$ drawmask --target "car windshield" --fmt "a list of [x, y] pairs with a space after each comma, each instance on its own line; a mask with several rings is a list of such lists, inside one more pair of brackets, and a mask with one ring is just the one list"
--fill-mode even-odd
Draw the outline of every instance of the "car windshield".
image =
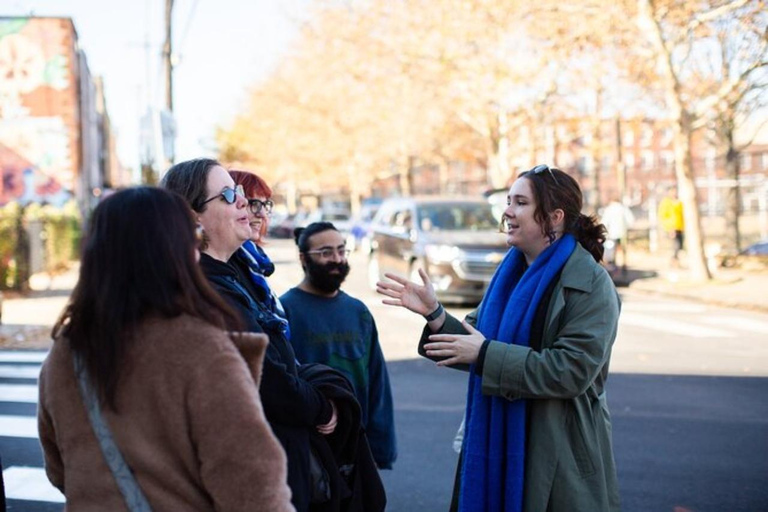
[[325, 221], [333, 222], [334, 221], [344, 221], [349, 220], [349, 214], [341, 212], [328, 212], [323, 214], [322, 219]]
[[494, 217], [491, 206], [486, 203], [445, 203], [443, 204], [428, 204], [420, 206], [418, 212], [419, 225], [423, 231], [437, 230], [442, 231], [456, 231], [461, 230], [484, 231], [498, 228], [498, 220]]

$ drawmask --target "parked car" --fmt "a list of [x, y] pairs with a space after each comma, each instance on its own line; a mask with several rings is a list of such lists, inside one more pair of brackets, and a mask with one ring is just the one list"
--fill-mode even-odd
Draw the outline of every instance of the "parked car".
[[351, 228], [351, 215], [348, 209], [332, 208], [326, 208], [313, 211], [303, 218], [297, 226], [304, 227], [315, 222], [329, 222], [333, 224], [340, 233], [346, 237], [350, 234]]
[[382, 202], [382, 199], [368, 199], [361, 206], [360, 212], [353, 218], [350, 232], [350, 236], [347, 241], [347, 245], [350, 250], [355, 250], [360, 249], [366, 254], [370, 254], [370, 231], [371, 223]]
[[418, 269], [423, 267], [433, 284], [439, 299], [447, 303], [479, 303], [496, 268], [505, 255], [507, 248], [504, 235], [498, 232], [498, 222], [489, 203], [481, 198], [467, 197], [442, 198], [433, 197], [389, 198], [381, 206], [371, 224], [371, 250], [368, 269], [369, 283], [373, 288], [386, 272], [399, 274], [419, 282]]
[[748, 246], [737, 255], [727, 255], [722, 258], [722, 266], [727, 267], [733, 267], [744, 266], [764, 268], [768, 267], [768, 239], [764, 239]]
[[270, 220], [268, 231], [268, 236], [274, 238], [292, 238], [295, 225], [296, 214], [284, 214], [282, 215], [274, 215]]

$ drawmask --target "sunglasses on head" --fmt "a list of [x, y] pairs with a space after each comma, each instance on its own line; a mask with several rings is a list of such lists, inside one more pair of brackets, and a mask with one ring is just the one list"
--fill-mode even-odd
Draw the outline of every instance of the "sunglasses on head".
[[201, 205], [202, 206], [218, 198], [223, 199], [227, 204], [231, 204], [235, 203], [238, 195], [244, 198], [244, 191], [242, 185], [237, 185], [234, 189], [230, 187], [226, 187], [218, 194], [212, 197], [205, 200]]
[[548, 165], [544, 164], [540, 164], [532, 168], [529, 172], [536, 175], [540, 174], [547, 171], [552, 178], [555, 184], [559, 184], [552, 170]]
[[267, 215], [270, 215], [273, 209], [274, 205], [273, 201], [270, 200], [262, 201], [258, 199], [249, 199], [248, 202], [249, 208], [252, 214], [258, 215], [263, 208]]

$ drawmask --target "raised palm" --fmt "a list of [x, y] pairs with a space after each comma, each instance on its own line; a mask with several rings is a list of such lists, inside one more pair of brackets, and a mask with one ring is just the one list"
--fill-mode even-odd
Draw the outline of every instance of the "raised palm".
[[419, 274], [422, 280], [422, 284], [410, 281], [399, 276], [392, 274], [386, 273], [385, 276], [390, 281], [381, 281], [377, 283], [377, 292], [391, 298], [382, 300], [384, 304], [403, 307], [415, 313], [422, 315], [427, 315], [436, 309], [438, 303], [434, 289], [426, 274], [423, 269], [419, 269]]

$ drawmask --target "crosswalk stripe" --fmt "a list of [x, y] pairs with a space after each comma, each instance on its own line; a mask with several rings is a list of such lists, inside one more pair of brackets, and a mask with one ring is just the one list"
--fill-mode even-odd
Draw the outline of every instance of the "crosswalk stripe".
[[0, 436], [7, 437], [34, 438], [38, 438], [37, 425], [37, 418], [28, 416], [0, 415]]
[[705, 313], [708, 309], [708, 305], [681, 303], [683, 302], [635, 302], [627, 301], [622, 304], [622, 312], [650, 312], [677, 313], [696, 314]]
[[48, 352], [44, 351], [0, 351], [0, 363], [42, 363], [47, 356]]
[[14, 365], [0, 364], [0, 378], [39, 378], [40, 366], [18, 365]]
[[3, 471], [3, 477], [7, 499], [41, 501], [59, 503], [65, 503], [65, 496], [49, 482], [43, 468], [23, 467], [13, 466]]
[[753, 332], [757, 333], [768, 334], [768, 323], [745, 318], [720, 316], [708, 317], [706, 316], [700, 319], [707, 324], [726, 327], [748, 332]]
[[674, 320], [666, 319], [656, 316], [647, 315], [631, 312], [621, 313], [620, 320], [620, 325], [629, 325], [681, 336], [700, 338], [732, 338], [737, 337], [735, 333], [715, 328], [699, 326], [691, 323]]
[[10, 402], [33, 403], [37, 403], [38, 399], [38, 389], [36, 385], [16, 384], [0, 384], [0, 402]]

